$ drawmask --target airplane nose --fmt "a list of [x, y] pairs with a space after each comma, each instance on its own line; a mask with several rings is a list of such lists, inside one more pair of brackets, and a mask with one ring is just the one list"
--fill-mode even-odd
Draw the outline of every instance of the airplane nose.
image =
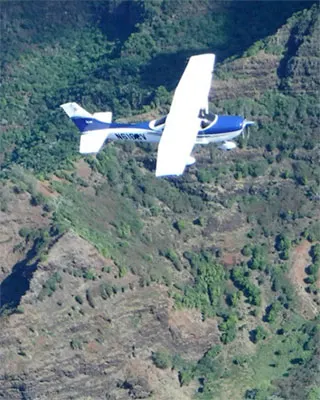
[[244, 118], [243, 118], [239, 116], [226, 116], [224, 122], [227, 127], [228, 125], [228, 131], [230, 131], [242, 129], [244, 121]]
[[252, 124], [252, 121], [246, 121], [243, 117], [239, 116], [221, 116], [219, 115], [217, 120], [215, 124], [214, 123], [212, 127], [210, 127], [210, 132], [225, 133], [229, 132], [242, 131], [247, 125]]
[[237, 129], [242, 129], [244, 125], [245, 119], [239, 116], [234, 116], [233, 118], [232, 116], [232, 121], [234, 125]]

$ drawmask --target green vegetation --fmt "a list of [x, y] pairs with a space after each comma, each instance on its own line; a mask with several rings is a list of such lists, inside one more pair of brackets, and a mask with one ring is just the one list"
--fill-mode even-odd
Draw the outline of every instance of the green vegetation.
[[224, 289], [225, 274], [224, 271], [223, 266], [217, 263], [209, 252], [203, 251], [199, 253], [186, 252], [184, 255], [189, 262], [191, 268], [191, 272], [194, 277], [194, 283], [191, 287], [190, 285], [184, 287], [183, 292], [175, 292], [173, 296], [174, 296], [177, 306], [182, 306], [190, 308], [198, 308], [202, 311], [203, 318], [216, 315], [218, 312]]
[[181, 264], [178, 256], [174, 250], [172, 249], [168, 249], [163, 252], [160, 252], [161, 256], [162, 255], [171, 261], [177, 270], [179, 271], [183, 268], [181, 268]]
[[254, 343], [258, 343], [258, 342], [267, 338], [268, 334], [266, 330], [261, 326], [259, 326], [251, 332], [251, 339]]
[[82, 350], [82, 341], [79, 339], [72, 339], [70, 343], [70, 347], [74, 350]]
[[159, 352], [154, 352], [152, 355], [152, 360], [156, 367], [163, 369], [169, 368], [170, 367], [172, 362], [171, 357], [167, 351], [157, 351]]
[[95, 308], [95, 304], [93, 296], [93, 293], [91, 289], [90, 288], [86, 290], [86, 298], [88, 302], [89, 305], [93, 308]]
[[75, 298], [75, 299], [81, 306], [83, 304], [83, 300], [81, 296], [80, 295], [76, 295]]
[[254, 284], [250, 281], [250, 272], [245, 270], [243, 267], [239, 267], [232, 270], [232, 274], [231, 277], [236, 287], [238, 287], [244, 294], [247, 298], [249, 303], [253, 305], [259, 306], [261, 302], [261, 296], [260, 289]]
[[276, 250], [280, 252], [280, 258], [284, 260], [287, 260], [289, 257], [289, 253], [290, 245], [291, 245], [290, 241], [285, 235], [281, 234], [276, 237], [276, 241], [275, 246]]
[[62, 281], [62, 276], [57, 272], [55, 272], [55, 273], [51, 275], [49, 279], [43, 284], [43, 287], [38, 296], [38, 298], [41, 302], [47, 296], [51, 297], [54, 292], [55, 292], [57, 288], [57, 284], [61, 283]]
[[270, 323], [272, 323], [276, 321], [277, 316], [281, 309], [282, 308], [280, 303], [278, 302], [274, 302], [276, 303], [273, 303], [268, 307], [266, 311], [265, 320]]
[[305, 278], [305, 282], [310, 285], [307, 287], [307, 291], [312, 293], [317, 294], [319, 290], [318, 289], [316, 285], [317, 280], [318, 280], [320, 265], [320, 244], [318, 243], [314, 245], [313, 245], [310, 250], [310, 254], [312, 258], [312, 264], [307, 267], [305, 272], [309, 275]]
[[223, 332], [221, 336], [221, 341], [225, 344], [232, 342], [236, 337], [236, 328], [238, 319], [237, 319], [236, 315], [232, 314], [229, 314], [225, 319], [219, 326], [219, 329]]
[[118, 287], [107, 282], [102, 282], [99, 287], [101, 297], [105, 300], [107, 299], [118, 292]]

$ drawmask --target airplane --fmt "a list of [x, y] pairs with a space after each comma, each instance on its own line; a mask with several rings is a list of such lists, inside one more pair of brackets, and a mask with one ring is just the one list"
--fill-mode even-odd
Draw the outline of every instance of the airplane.
[[195, 144], [222, 143], [219, 148], [223, 150], [231, 150], [237, 147], [236, 143], [231, 140], [242, 134], [247, 126], [254, 124], [253, 120], [249, 121], [240, 116], [218, 115], [209, 112], [208, 98], [211, 85], [215, 61], [215, 54], [203, 54], [191, 56], [175, 91], [169, 113], [161, 118], [145, 122], [131, 123], [122, 123], [112, 122], [112, 112], [99, 112], [91, 114], [74, 102], [66, 103], [60, 106], [81, 132], [79, 153], [84, 154], [98, 153], [103, 146], [106, 140], [112, 140], [159, 143], [157, 156], [156, 173], [157, 177], [183, 174], [185, 167], [193, 164], [197, 161], [190, 155]]

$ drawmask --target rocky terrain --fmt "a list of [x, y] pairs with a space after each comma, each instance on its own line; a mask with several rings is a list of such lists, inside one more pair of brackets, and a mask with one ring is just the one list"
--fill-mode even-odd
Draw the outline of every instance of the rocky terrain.
[[[172, 302], [167, 296], [167, 288], [160, 285], [142, 288], [138, 287], [137, 278], [129, 273], [123, 278], [117, 277], [118, 272], [110, 260], [104, 259], [91, 245], [71, 232], [60, 238], [50, 251], [46, 262], [39, 264], [32, 278], [30, 288], [21, 300], [18, 313], [3, 319], [0, 339], [1, 355], [2, 396], [8, 399], [35, 398], [40, 399], [103, 398], [125, 399], [130, 397], [145, 398], [152, 394], [158, 399], [175, 398], [174, 392], [166, 393], [166, 385], [179, 387], [176, 373], [160, 372], [151, 362], [152, 352], [162, 348], [184, 355], [186, 359], [196, 360], [214, 343], [220, 342], [216, 320], [201, 321], [200, 312], [175, 310]], [[61, 278], [54, 293], [39, 300], [43, 284], [57, 272]], [[114, 283], [127, 289], [111, 296], [106, 302], [100, 295], [102, 282]], [[89, 269], [96, 278], [92, 280], [74, 276], [75, 272]], [[181, 398], [190, 398], [192, 391], [191, 387], [186, 392]], [[88, 300], [88, 290], [93, 300]], [[79, 386], [82, 394], [79, 398]], [[109, 272], [103, 272], [107, 267]]]

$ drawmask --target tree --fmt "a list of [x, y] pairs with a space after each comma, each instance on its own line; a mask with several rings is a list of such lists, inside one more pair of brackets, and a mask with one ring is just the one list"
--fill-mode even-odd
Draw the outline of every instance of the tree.
[[318, 263], [316, 262], [320, 261], [320, 244], [318, 243], [314, 245], [313, 245], [310, 250], [310, 254], [312, 258], [313, 263]]
[[226, 344], [231, 342], [235, 339], [237, 331], [236, 326], [238, 320], [236, 315], [235, 314], [231, 314], [227, 317], [226, 317], [224, 322], [223, 322], [219, 325], [219, 329], [223, 332], [221, 336], [221, 339], [222, 343]]
[[275, 241], [275, 247], [277, 251], [282, 252], [287, 251], [290, 249], [290, 245], [291, 243], [288, 237], [287, 237], [283, 234], [278, 234]]
[[247, 244], [246, 244], [241, 251], [244, 256], [251, 256], [252, 252], [251, 246]]
[[92, 308], [95, 308], [95, 305], [93, 297], [92, 291], [91, 289], [87, 289], [86, 292], [86, 298], [89, 304]]
[[178, 271], [181, 271], [181, 266], [179, 258], [176, 252], [172, 249], [168, 249], [163, 252], [161, 252], [161, 254], [171, 261]]
[[75, 299], [79, 304], [83, 304], [83, 300], [81, 296], [79, 295], [77, 295], [76, 294]]
[[266, 310], [265, 320], [270, 323], [275, 322], [276, 319], [278, 314], [281, 309], [281, 305], [277, 300], [276, 302], [271, 304]]

